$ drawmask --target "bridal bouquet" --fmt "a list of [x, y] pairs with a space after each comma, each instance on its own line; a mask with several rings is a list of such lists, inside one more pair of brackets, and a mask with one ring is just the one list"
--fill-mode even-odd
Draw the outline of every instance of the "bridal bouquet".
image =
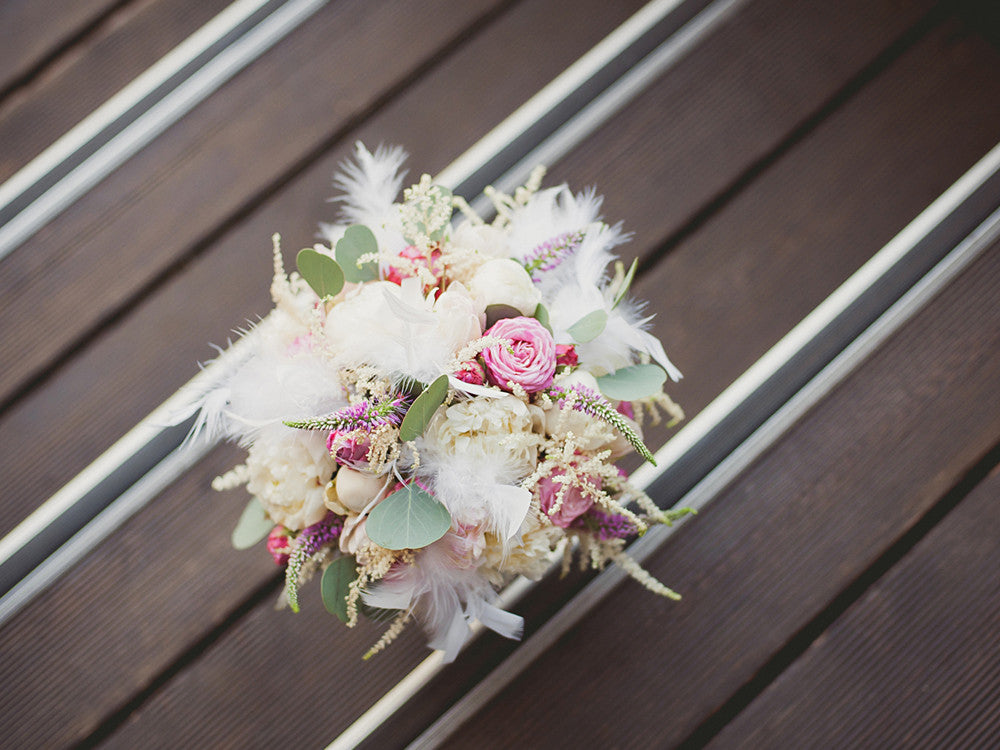
[[395, 203], [402, 184], [402, 150], [379, 148], [373, 155], [359, 144], [354, 158], [335, 178], [344, 223], [322, 226], [324, 243], [298, 252], [298, 273], [285, 273], [277, 235], [274, 239], [273, 310], [242, 343], [244, 356], [201, 398], [197, 429], [238, 440], [249, 451], [245, 461], [212, 483], [219, 490], [245, 485], [252, 498], [232, 537], [240, 549], [262, 541], [287, 574], [282, 600], [297, 612], [302, 583], [318, 573], [324, 606], [350, 627], [363, 615], [392, 621], [369, 655], [387, 646], [411, 616], [423, 621], [433, 646], [453, 659], [477, 622], [508, 637], [519, 637], [522, 619], [496, 606], [496, 590], [517, 575], [538, 578], [557, 554], [598, 568], [615, 561], [652, 591], [677, 597], [624, 554], [626, 539], [683, 513], [662, 511], [612, 463], [633, 449], [652, 462], [641, 435], [642, 420], [683, 416], [662, 390], [667, 377], [680, 378], [628, 291], [637, 263], [626, 270], [611, 252], [626, 239], [619, 228], [599, 221], [600, 199], [591, 192], [572, 194], [565, 186], [540, 190], [541, 169], [511, 197], [488, 189], [497, 217], [488, 223], [426, 175]]

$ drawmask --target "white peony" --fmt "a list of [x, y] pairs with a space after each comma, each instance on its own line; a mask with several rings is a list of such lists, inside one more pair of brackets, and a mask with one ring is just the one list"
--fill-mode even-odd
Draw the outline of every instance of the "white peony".
[[525, 316], [532, 316], [542, 298], [541, 293], [532, 281], [530, 276], [518, 262], [508, 258], [500, 258], [487, 261], [476, 270], [469, 282], [469, 291], [480, 311], [493, 304], [504, 304], [515, 308]]
[[271, 519], [276, 523], [296, 531], [319, 522], [325, 517], [327, 510], [324, 500], [326, 484], [336, 466], [327, 451], [324, 438], [320, 433], [287, 429], [281, 433], [269, 432], [260, 434], [250, 448], [246, 463], [249, 474], [248, 491], [258, 498]]
[[491, 398], [479, 398], [460, 402], [436, 413], [424, 434], [423, 447], [432, 455], [428, 458], [459, 457], [483, 460], [491, 465], [502, 464], [513, 480], [522, 478], [534, 470], [537, 460], [537, 448], [541, 440], [534, 432], [538, 407], [530, 407], [513, 395], [506, 394]]

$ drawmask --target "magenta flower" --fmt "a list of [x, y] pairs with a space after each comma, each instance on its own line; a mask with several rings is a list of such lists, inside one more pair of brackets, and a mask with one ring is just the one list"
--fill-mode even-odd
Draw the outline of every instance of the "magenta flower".
[[499, 320], [484, 334], [509, 341], [509, 348], [502, 345], [493, 345], [483, 351], [482, 356], [490, 383], [511, 391], [510, 383], [521, 386], [527, 392], [532, 393], [546, 389], [552, 384], [556, 366], [556, 348], [551, 334], [535, 318], [513, 317]]
[[556, 353], [556, 362], [557, 366], [568, 366], [573, 367], [578, 364], [578, 357], [574, 345], [570, 344], [557, 344], [555, 349]]
[[366, 463], [370, 445], [370, 441], [367, 435], [356, 431], [351, 432], [334, 429], [329, 434], [327, 438], [327, 449], [338, 464], [354, 467]]
[[485, 381], [485, 372], [483, 367], [477, 360], [469, 360], [462, 363], [459, 368], [454, 374], [456, 378], [466, 383], [474, 385], [482, 385]]
[[288, 532], [284, 527], [279, 525], [274, 527], [267, 537], [266, 547], [277, 565], [284, 566], [289, 560], [291, 549], [290, 549]]

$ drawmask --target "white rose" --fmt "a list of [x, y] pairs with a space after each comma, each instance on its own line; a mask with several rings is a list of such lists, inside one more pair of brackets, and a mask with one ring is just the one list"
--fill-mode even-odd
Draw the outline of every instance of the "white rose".
[[250, 448], [246, 463], [250, 476], [247, 486], [248, 491], [258, 498], [271, 519], [276, 523], [296, 531], [319, 522], [325, 517], [327, 510], [324, 500], [325, 486], [335, 467], [334, 461], [328, 454], [323, 437], [318, 433], [290, 430], [277, 433], [262, 433]]
[[532, 281], [530, 276], [519, 263], [509, 258], [501, 258], [488, 261], [476, 270], [469, 283], [469, 291], [478, 306], [479, 310], [484, 310], [490, 304], [504, 304], [515, 308], [524, 316], [532, 316], [541, 300], [541, 293]]

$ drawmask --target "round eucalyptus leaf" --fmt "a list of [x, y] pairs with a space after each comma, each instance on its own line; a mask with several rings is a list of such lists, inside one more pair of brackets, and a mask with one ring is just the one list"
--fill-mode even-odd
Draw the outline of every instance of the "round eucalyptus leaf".
[[660, 392], [666, 379], [666, 374], [664, 370], [655, 364], [639, 364], [620, 369], [610, 374], [596, 378], [600, 393], [611, 399], [625, 401], [631, 401], [652, 396]]
[[568, 332], [573, 339], [579, 343], [587, 343], [598, 337], [604, 330], [607, 324], [608, 316], [604, 310], [595, 310], [582, 318], [568, 328]]
[[311, 248], [304, 248], [297, 254], [297, 265], [299, 273], [321, 299], [336, 295], [344, 286], [344, 274], [337, 262], [332, 258]]
[[234, 548], [239, 549], [248, 549], [267, 537], [271, 530], [275, 527], [275, 523], [269, 518], [259, 500], [255, 496], [247, 504], [231, 535], [231, 541]]
[[363, 225], [352, 225], [347, 228], [343, 237], [337, 242], [335, 251], [336, 259], [342, 270], [345, 279], [350, 282], [360, 283], [379, 279], [379, 268], [376, 262], [371, 261], [358, 265], [358, 260], [364, 255], [377, 252], [378, 248], [375, 236], [369, 228]]
[[450, 528], [452, 520], [446, 508], [428, 492], [414, 482], [391, 494], [371, 510], [365, 525], [365, 530], [371, 540], [378, 545], [391, 550], [418, 549], [426, 546], [441, 538]]

